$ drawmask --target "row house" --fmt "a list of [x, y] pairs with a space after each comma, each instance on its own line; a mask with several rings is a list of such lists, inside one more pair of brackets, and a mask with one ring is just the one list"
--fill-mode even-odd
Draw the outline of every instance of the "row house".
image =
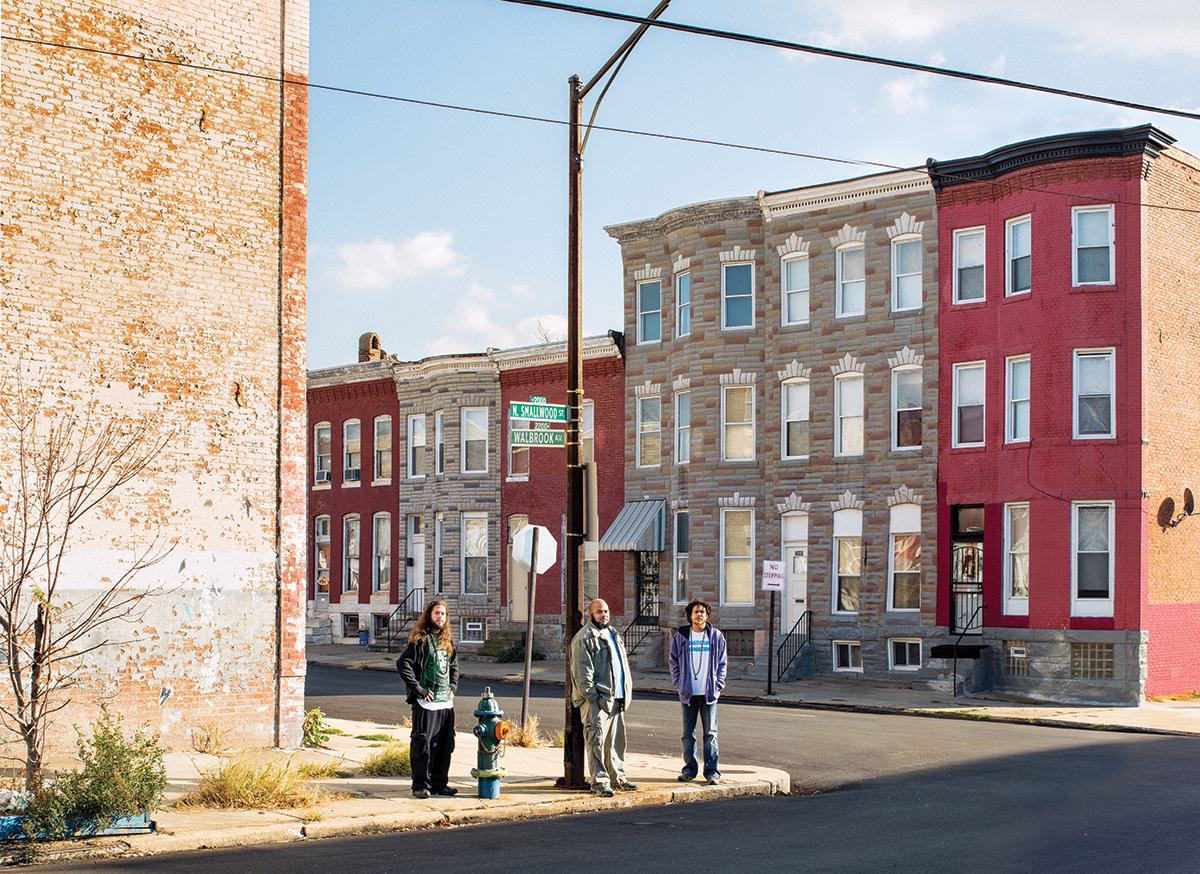
[[[682, 622], [682, 605], [695, 596], [712, 602], [733, 656], [764, 657], [780, 636], [798, 628], [810, 634], [809, 669], [874, 674], [930, 672], [929, 649], [937, 636], [934, 568], [938, 365], [937, 330], [937, 228], [932, 187], [923, 172], [899, 171], [830, 184], [681, 207], [651, 219], [607, 228], [621, 246], [626, 283], [626, 507], [601, 540], [601, 549], [628, 552], [630, 624], [654, 631], [637, 637], [649, 662], [662, 657], [659, 647], [645, 644]], [[757, 570], [764, 558], [784, 561], [787, 586], [773, 627]]]
[[[449, 601], [457, 639], [470, 651], [499, 631], [524, 629], [528, 598], [509, 590], [512, 579], [524, 587], [526, 577], [511, 572], [511, 536], [527, 522], [560, 531], [566, 454], [560, 449], [511, 447], [509, 422], [507, 402], [541, 396], [555, 402], [565, 395], [565, 343], [399, 361], [381, 351], [377, 335], [365, 334], [360, 342], [359, 362], [309, 373], [310, 464], [309, 511], [309, 639], [318, 642], [389, 644], [429, 596]], [[622, 495], [623, 375], [620, 334], [585, 340], [586, 436], [600, 448], [592, 475], [599, 525], [618, 511]], [[561, 647], [561, 575], [557, 565], [544, 575], [534, 614], [547, 650]], [[620, 566], [592, 560], [589, 574], [600, 590], [618, 597], [623, 583]]]

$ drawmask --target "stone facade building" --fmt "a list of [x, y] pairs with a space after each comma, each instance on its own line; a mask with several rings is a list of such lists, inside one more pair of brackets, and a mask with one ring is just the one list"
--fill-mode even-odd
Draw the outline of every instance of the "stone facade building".
[[[937, 235], [932, 188], [925, 173], [906, 171], [673, 209], [656, 218], [607, 228], [622, 247], [626, 322], [626, 522], [658, 501], [662, 514], [636, 531], [614, 525], [601, 548], [629, 550], [627, 606], [636, 624], [666, 631], [682, 622], [682, 605], [694, 596], [710, 601], [733, 655], [765, 661], [768, 648], [793, 629], [812, 631], [805, 671], [892, 674], [929, 671], [929, 647], [937, 632], [934, 578], [936, 437], [938, 432]], [[774, 633], [768, 634], [767, 594], [758, 590], [762, 560], [783, 560], [787, 578]]]
[[[131, 556], [157, 538], [174, 546], [168, 558], [134, 578], [129, 586], [161, 593], [132, 624], [113, 627], [112, 637], [129, 642], [91, 652], [52, 741], [70, 746], [69, 724], [89, 722], [102, 695], [134, 725], [147, 723], [170, 744], [185, 745], [196, 727], [219, 722], [235, 743], [296, 745], [303, 713], [304, 389], [307, 96], [305, 87], [280, 85], [278, 78], [303, 81], [307, 73], [307, 2], [166, 3], [155, 0], [8, 0], [2, 7], [0, 67], [0, 408], [13, 409], [17, 372], [27, 388], [44, 388], [46, 411], [61, 420], [96, 403], [100, 419], [148, 420], [166, 445], [147, 470], [89, 518], [68, 556], [65, 599], [85, 605], [101, 580], [118, 578]], [[0, 427], [0, 507], [12, 509], [18, 441], [5, 424]], [[154, 60], [208, 65], [256, 74], [255, 79], [217, 75]], [[143, 56], [142, 60], [71, 50], [70, 45]]]

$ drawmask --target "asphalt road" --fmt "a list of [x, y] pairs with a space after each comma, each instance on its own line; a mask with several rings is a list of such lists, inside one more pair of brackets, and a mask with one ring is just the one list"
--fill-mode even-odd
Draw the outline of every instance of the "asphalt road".
[[[720, 709], [723, 771], [743, 762], [786, 768], [805, 795], [622, 811], [550, 820], [314, 842], [104, 863], [85, 868], [93, 871], [227, 874], [336, 870], [372, 872], [519, 870], [526, 874], [601, 867], [618, 871], [693, 872], [700, 870], [859, 872], [934, 870], [940, 872], [1199, 872], [1200, 852], [1193, 834], [1200, 805], [1200, 739], [1069, 730], [971, 721], [798, 710], [731, 704]], [[396, 677], [387, 674], [315, 668], [310, 671], [308, 703], [334, 715], [396, 722], [405, 711]], [[678, 746], [678, 705], [666, 698], [641, 698], [631, 711], [631, 745], [638, 751], [674, 754]], [[561, 719], [562, 703], [556, 689], [535, 686], [535, 708], [546, 720]], [[465, 682], [460, 686], [457, 718], [464, 727], [482, 684]], [[519, 708], [519, 687], [498, 688], [506, 710]], [[44, 868], [48, 874], [82, 867]]]

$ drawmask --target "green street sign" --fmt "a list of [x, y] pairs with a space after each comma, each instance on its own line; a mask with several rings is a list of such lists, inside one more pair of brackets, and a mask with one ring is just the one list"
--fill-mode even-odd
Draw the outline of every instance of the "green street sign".
[[567, 409], [565, 405], [525, 402], [513, 402], [509, 406], [509, 418], [535, 421], [565, 423], [567, 419]]
[[565, 430], [523, 429], [510, 429], [511, 444], [515, 447], [566, 447], [566, 434]]

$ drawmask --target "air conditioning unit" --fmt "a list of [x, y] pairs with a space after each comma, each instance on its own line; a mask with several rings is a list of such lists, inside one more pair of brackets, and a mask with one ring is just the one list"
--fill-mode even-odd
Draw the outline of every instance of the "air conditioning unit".
[[328, 483], [330, 480], [330, 471], [326, 470], [318, 470], [315, 474], [315, 483]]
[[345, 469], [344, 479], [347, 481], [359, 481], [361, 477], [361, 468]]

